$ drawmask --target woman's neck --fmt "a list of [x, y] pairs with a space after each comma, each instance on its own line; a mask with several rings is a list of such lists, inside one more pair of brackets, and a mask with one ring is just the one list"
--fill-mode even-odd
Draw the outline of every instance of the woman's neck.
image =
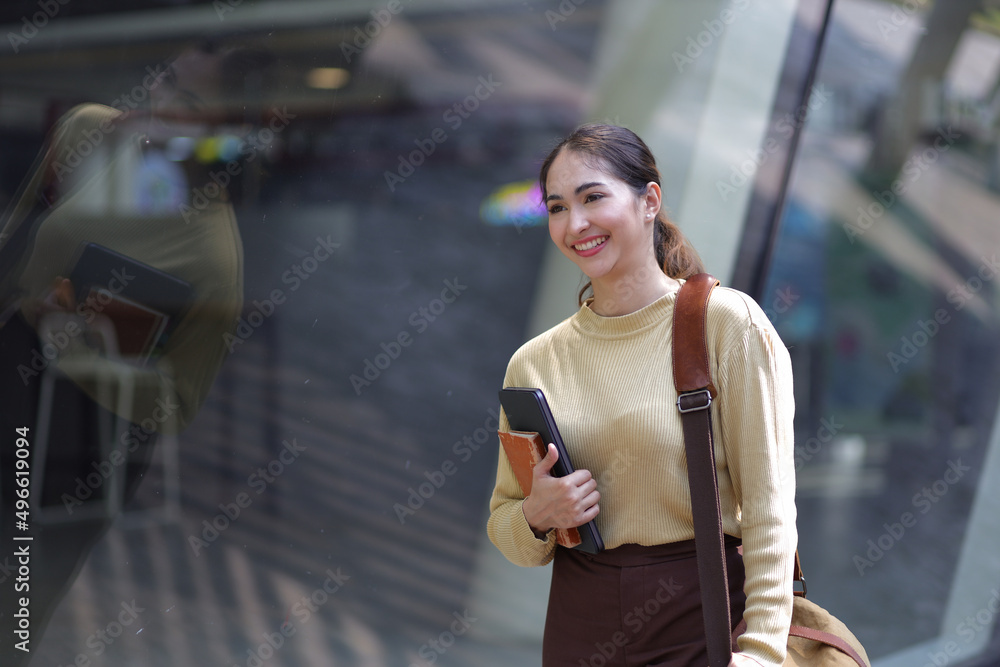
[[637, 270], [626, 276], [609, 277], [592, 281], [594, 297], [589, 306], [596, 314], [604, 316], [620, 316], [634, 312], [649, 305], [665, 295], [679, 289], [679, 282], [665, 274], [654, 264], [652, 268], [646, 267]]

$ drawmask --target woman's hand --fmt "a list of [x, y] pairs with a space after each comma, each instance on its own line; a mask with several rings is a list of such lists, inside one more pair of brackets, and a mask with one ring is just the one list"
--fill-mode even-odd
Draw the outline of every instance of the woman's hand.
[[42, 297], [41, 301], [34, 304], [34, 308], [28, 311], [29, 321], [36, 328], [41, 320], [46, 314], [62, 312], [69, 313], [75, 309], [76, 305], [73, 285], [69, 279], [58, 276], [52, 280], [51, 289]]
[[600, 498], [596, 482], [588, 470], [578, 470], [564, 477], [553, 477], [550, 471], [558, 459], [558, 453], [554, 444], [549, 444], [546, 456], [534, 466], [531, 494], [524, 500], [522, 507], [526, 519], [534, 531], [543, 534], [554, 528], [573, 528], [584, 524], [596, 517], [599, 512], [598, 502]]
[[762, 667], [761, 663], [754, 659], [742, 653], [734, 653], [730, 662], [729, 667]]

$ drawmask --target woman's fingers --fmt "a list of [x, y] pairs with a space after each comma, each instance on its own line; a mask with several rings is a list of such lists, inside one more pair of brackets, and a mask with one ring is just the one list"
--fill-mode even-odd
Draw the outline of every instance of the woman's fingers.
[[535, 466], [533, 470], [533, 474], [535, 478], [541, 477], [549, 475], [552, 468], [558, 460], [558, 451], [555, 446], [556, 445], [549, 443], [546, 454]]
[[556, 478], [551, 475], [551, 468], [558, 459], [558, 454], [554, 445], [550, 445], [547, 455], [534, 467], [532, 491], [523, 508], [530, 525], [537, 529], [546, 529], [550, 527], [565, 528], [577, 527], [592, 519], [599, 511], [597, 504], [600, 498], [596, 481], [588, 470], [579, 470], [567, 476]]
[[577, 473], [586, 473], [579, 476], [575, 473], [560, 480], [563, 490], [561, 497], [562, 502], [558, 505], [559, 510], [556, 516], [557, 527], [564, 528], [576, 527], [585, 523], [595, 517], [599, 511], [598, 503], [600, 498], [596, 482], [590, 475], [589, 471], [582, 470]]
[[71, 310], [75, 308], [75, 297], [72, 283], [69, 279], [61, 277], [57, 277], [53, 283], [53, 291], [58, 307], [65, 310]]

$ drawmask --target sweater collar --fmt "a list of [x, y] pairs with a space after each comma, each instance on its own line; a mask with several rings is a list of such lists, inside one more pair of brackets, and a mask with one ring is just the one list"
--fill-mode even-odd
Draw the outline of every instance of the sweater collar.
[[[662, 323], [665, 318], [671, 317], [678, 290], [675, 290], [666, 294], [650, 304], [634, 312], [619, 316], [603, 316], [596, 313], [587, 305], [583, 305], [573, 318], [573, 326], [583, 334], [598, 337], [617, 337], [637, 333], [649, 327]], [[686, 281], [679, 280], [682, 286]]]

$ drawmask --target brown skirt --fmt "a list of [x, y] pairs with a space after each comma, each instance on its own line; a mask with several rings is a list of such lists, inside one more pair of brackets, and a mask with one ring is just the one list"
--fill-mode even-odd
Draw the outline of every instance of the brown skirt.
[[[693, 540], [654, 546], [624, 545], [595, 555], [557, 546], [543, 642], [543, 667], [704, 667], [708, 665], [697, 566]], [[745, 575], [737, 538], [726, 536], [726, 551], [733, 626], [742, 618], [745, 603], [743, 584]]]

